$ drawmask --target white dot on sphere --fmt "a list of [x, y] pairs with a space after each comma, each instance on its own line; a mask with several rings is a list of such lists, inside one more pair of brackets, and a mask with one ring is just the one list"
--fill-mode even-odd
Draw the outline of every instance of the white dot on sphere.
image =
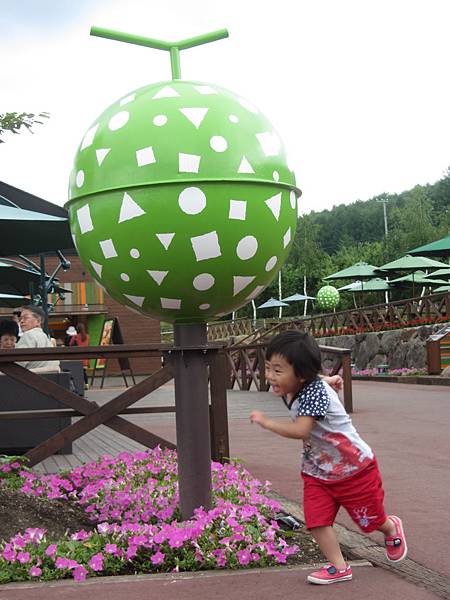
[[210, 304], [206, 303], [199, 305], [199, 309], [204, 310], [208, 309], [210, 308]]
[[227, 140], [222, 136], [212, 136], [210, 139], [210, 145], [213, 150], [217, 152], [223, 152], [227, 150], [228, 146]]
[[183, 190], [180, 194], [178, 199], [179, 205], [182, 211], [188, 214], [197, 214], [203, 211], [206, 206], [206, 197], [202, 190], [196, 187], [188, 187]]
[[113, 131], [117, 130], [121, 128], [127, 123], [129, 118], [129, 114], [128, 111], [121, 111], [117, 113], [109, 120], [109, 121], [108, 125], [109, 129]]
[[294, 191], [291, 191], [290, 194], [290, 203], [292, 208], [295, 209], [296, 205], [296, 196]]
[[277, 172], [279, 171], [274, 171], [273, 174], [273, 178], [275, 181], [279, 181], [280, 177], [279, 173]]
[[153, 123], [154, 125], [159, 127], [163, 126], [167, 123], [168, 119], [167, 118], [165, 115], [158, 115], [153, 118]]
[[228, 116], [228, 118], [230, 122], [234, 123], [238, 123], [239, 122], [239, 118], [236, 115], [232, 114]]
[[138, 249], [134, 248], [130, 250], [130, 255], [132, 258], [136, 258], [136, 259], [140, 257], [140, 253]]
[[200, 291], [204, 291], [209, 289], [213, 286], [215, 282], [215, 278], [211, 274], [207, 273], [203, 273], [196, 276], [193, 280], [193, 284], [194, 288]]
[[247, 260], [251, 258], [256, 254], [258, 247], [258, 242], [254, 236], [246, 236], [240, 240], [237, 246], [236, 252], [238, 256], [241, 260]]
[[78, 188], [82, 187], [82, 186], [84, 182], [84, 172], [85, 171], [81, 170], [77, 172], [76, 177], [76, 184]]
[[276, 256], [272, 256], [267, 262], [265, 266], [266, 273], [273, 269], [277, 262], [277, 258]]
[[121, 277], [122, 280], [126, 282], [130, 281], [130, 279], [129, 275], [125, 273], [121, 273], [120, 277]]

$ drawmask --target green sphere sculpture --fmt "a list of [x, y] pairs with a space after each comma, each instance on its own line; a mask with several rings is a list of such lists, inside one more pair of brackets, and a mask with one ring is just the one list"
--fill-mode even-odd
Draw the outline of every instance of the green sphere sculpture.
[[318, 307], [322, 310], [334, 310], [338, 305], [340, 300], [340, 296], [339, 292], [335, 287], [328, 285], [324, 286], [318, 291], [316, 299]]
[[226, 30], [172, 44], [93, 27], [92, 34], [171, 51], [173, 79], [140, 88], [118, 99], [90, 125], [79, 146], [70, 177], [68, 207], [73, 238], [80, 256], [94, 278], [117, 301], [152, 317], [180, 323], [204, 322], [237, 309], [256, 297], [273, 279], [287, 257], [295, 235], [298, 199], [301, 193], [297, 188], [294, 174], [287, 165], [284, 147], [274, 128], [255, 106], [240, 96], [213, 84], [180, 80], [179, 50], [226, 37]]

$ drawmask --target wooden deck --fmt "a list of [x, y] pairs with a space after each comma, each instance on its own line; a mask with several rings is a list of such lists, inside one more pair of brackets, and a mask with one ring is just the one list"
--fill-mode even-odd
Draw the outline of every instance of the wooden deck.
[[[121, 452], [133, 452], [146, 449], [146, 447], [114, 431], [108, 427], [101, 425], [73, 442], [73, 454], [56, 454], [35, 465], [34, 470], [45, 473], [55, 473], [62, 470], [67, 470], [83, 464], [95, 461], [104, 454], [115, 455]], [[135, 407], [148, 406], [175, 406], [174, 399], [174, 388], [173, 383], [169, 383], [136, 403]], [[161, 413], [153, 415], [127, 415], [127, 419], [134, 423], [141, 425], [149, 430], [153, 429], [152, 424], [164, 422], [164, 428], [175, 431], [175, 413]], [[109, 387], [102, 390], [98, 389], [89, 390], [86, 394], [86, 399], [94, 401], [101, 406], [126, 388], [114, 387]]]

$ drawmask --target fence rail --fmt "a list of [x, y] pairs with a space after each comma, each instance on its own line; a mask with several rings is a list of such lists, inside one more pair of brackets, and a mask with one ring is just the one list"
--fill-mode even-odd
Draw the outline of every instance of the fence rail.
[[307, 331], [317, 338], [335, 335], [350, 335], [363, 332], [377, 331], [444, 322], [450, 320], [450, 291], [426, 296], [357, 308], [349, 310], [322, 314], [299, 318], [288, 318], [280, 321], [273, 319], [265, 319], [261, 327], [261, 321], [254, 321], [250, 319], [242, 319], [235, 321], [212, 322], [208, 326], [208, 340], [227, 340], [243, 335], [248, 340], [254, 341], [280, 332], [286, 329], [296, 328]]
[[[232, 390], [236, 384], [239, 390], [250, 390], [253, 385], [259, 391], [268, 391], [269, 387], [265, 377], [265, 354], [267, 343], [262, 342], [251, 344], [240, 344], [231, 346], [224, 349], [228, 362], [229, 376], [228, 387]], [[344, 405], [348, 413], [353, 412], [351, 365], [351, 349], [323, 346], [319, 346], [322, 355], [331, 355], [335, 358], [330, 374], [335, 375], [342, 371]]]
[[[0, 351], [0, 371], [14, 380], [45, 396], [54, 399], [66, 408], [61, 409], [41, 410], [2, 411], [0, 398], [0, 422], [25, 419], [31, 419], [56, 418], [64, 416], [83, 417], [26, 452], [29, 466], [33, 466], [59, 451], [72, 442], [102, 424], [150, 448], [159, 445], [170, 448], [175, 448], [174, 444], [125, 419], [120, 415], [147, 413], [174, 412], [174, 406], [154, 407], [129, 407], [173, 378], [171, 359], [172, 353], [194, 351], [198, 350], [205, 354], [209, 368], [211, 401], [209, 409], [210, 419], [211, 458], [217, 461], [226, 461], [230, 455], [229, 450], [226, 387], [226, 358], [221, 352], [222, 344], [213, 344], [179, 347], [166, 344], [135, 344], [128, 345], [63, 348], [43, 348], [4, 350]], [[163, 355], [165, 363], [163, 367], [101, 406], [80, 396], [35, 372], [28, 370], [16, 362], [35, 360], [73, 360], [91, 358], [104, 358], [113, 359]]]

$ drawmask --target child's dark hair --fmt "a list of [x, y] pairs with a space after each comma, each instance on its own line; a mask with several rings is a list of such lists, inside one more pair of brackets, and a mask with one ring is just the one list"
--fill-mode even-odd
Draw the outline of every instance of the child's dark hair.
[[313, 381], [321, 371], [321, 354], [317, 343], [314, 338], [306, 333], [295, 330], [288, 330], [272, 338], [268, 346], [266, 352], [266, 360], [270, 360], [273, 355], [279, 355], [286, 359], [288, 363], [292, 365], [296, 376], [303, 378], [307, 384]]

